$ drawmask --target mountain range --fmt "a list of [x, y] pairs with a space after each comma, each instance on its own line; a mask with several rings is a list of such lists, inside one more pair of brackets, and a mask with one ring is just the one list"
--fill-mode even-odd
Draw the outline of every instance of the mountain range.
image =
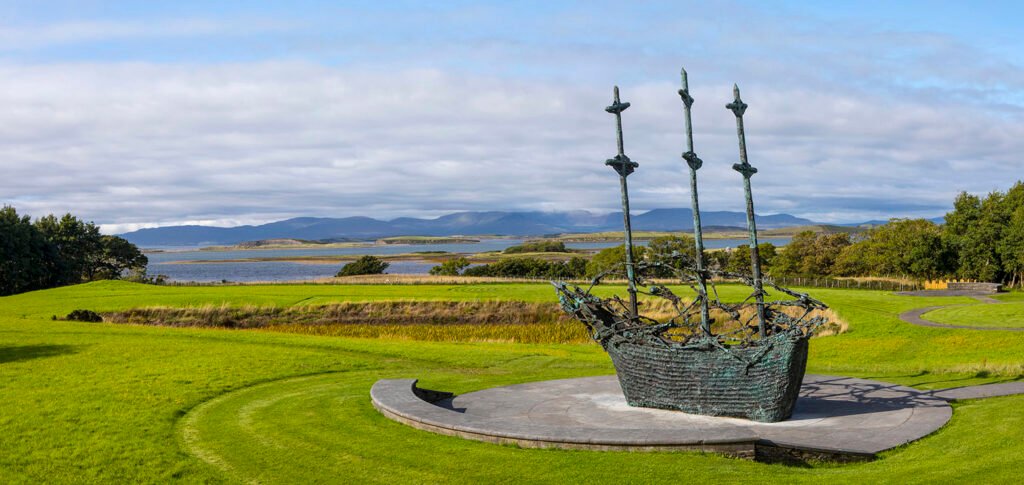
[[[483, 212], [458, 212], [431, 219], [404, 217], [386, 221], [367, 217], [324, 218], [300, 217], [255, 226], [219, 227], [189, 225], [142, 229], [120, 235], [134, 244], [145, 247], [160, 246], [186, 246], [227, 245], [256, 240], [285, 238], [309, 240], [368, 240], [393, 236], [505, 235], [510, 236], [536, 236], [565, 233], [613, 231], [622, 230], [622, 213], [597, 214], [586, 211], [552, 212], [518, 212], [487, 211]], [[655, 209], [632, 217], [632, 228], [637, 231], [661, 231], [692, 230], [692, 211], [687, 208]], [[726, 211], [702, 211], [702, 226], [744, 228], [746, 224], [746, 213]], [[786, 214], [757, 215], [759, 230], [815, 224], [812, 221]]]

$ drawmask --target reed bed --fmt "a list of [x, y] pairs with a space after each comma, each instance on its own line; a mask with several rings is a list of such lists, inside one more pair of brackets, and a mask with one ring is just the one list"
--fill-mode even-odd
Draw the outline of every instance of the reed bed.
[[[250, 329], [311, 335], [459, 342], [578, 343], [590, 342], [586, 328], [553, 303], [533, 303], [517, 301], [384, 301], [380, 302], [352, 302], [294, 307], [210, 305], [194, 307], [145, 307], [104, 314], [104, 320], [113, 323], [163, 326]], [[668, 300], [658, 299], [645, 300], [641, 309], [647, 316], [664, 321], [676, 315]], [[827, 309], [833, 323], [818, 335], [831, 335], [844, 332], [848, 326]], [[716, 323], [715, 332], [721, 332], [738, 328], [739, 322]], [[728, 321], [727, 314], [716, 312], [711, 316], [720, 322]], [[754, 309], [746, 307], [740, 314], [749, 317]]]
[[392, 325], [415, 325], [498, 324], [507, 325], [540, 324], [573, 321], [554, 303], [535, 303], [515, 301], [383, 301], [379, 302], [345, 302], [326, 305], [296, 306], [291, 307], [210, 305], [195, 307], [146, 307], [105, 314], [103, 319], [115, 323], [192, 327], [257, 328], [283, 324], [318, 325], [341, 324]]
[[584, 326], [575, 322], [553, 322], [536, 324], [458, 324], [442, 325], [420, 324], [338, 324], [316, 325], [289, 324], [273, 325], [260, 330], [293, 333], [306, 335], [426, 341], [482, 343], [482, 342], [548, 344], [573, 343], [587, 343], [592, 342]]

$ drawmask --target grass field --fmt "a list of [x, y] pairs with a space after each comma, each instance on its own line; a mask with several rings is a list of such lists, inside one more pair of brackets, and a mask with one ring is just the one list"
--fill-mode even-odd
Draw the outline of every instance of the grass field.
[[940, 309], [925, 313], [922, 317], [930, 321], [947, 324], [983, 327], [995, 327], [1024, 328], [1024, 301], [1013, 301], [1001, 304], [978, 304], [945, 308]]
[[[952, 423], [933, 435], [865, 464], [785, 467], [692, 453], [638, 453], [531, 450], [473, 442], [418, 431], [387, 420], [374, 411], [367, 396], [370, 385], [379, 378], [420, 377], [424, 387], [462, 392], [519, 382], [612, 373], [608, 359], [597, 345], [443, 343], [408, 340], [336, 338], [259, 331], [174, 328], [53, 321], [49, 318], [79, 308], [108, 312], [144, 306], [256, 305], [290, 306], [349, 301], [415, 300], [491, 300], [552, 301], [552, 288], [539, 284], [425, 285], [300, 285], [168, 287], [103, 282], [0, 298], [0, 430], [0, 483], [73, 482], [324, 482], [631, 482], [640, 483], [706, 480], [760, 482], [1010, 482], [1024, 456], [1024, 396], [957, 403]], [[850, 325], [848, 333], [813, 340], [809, 372], [874, 378], [919, 387], [945, 387], [1021, 379], [1024, 334], [924, 328], [901, 323], [895, 315], [913, 307], [972, 302], [966, 298], [901, 297], [875, 291], [815, 290], [814, 294], [833, 306]], [[726, 298], [742, 298], [744, 289], [725, 286], [721, 291]]]

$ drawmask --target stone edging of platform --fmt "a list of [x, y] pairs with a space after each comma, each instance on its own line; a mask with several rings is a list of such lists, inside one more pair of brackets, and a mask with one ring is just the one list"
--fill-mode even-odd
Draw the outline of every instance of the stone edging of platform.
[[[649, 451], [684, 450], [714, 452], [763, 461], [791, 461], [811, 458], [844, 461], [871, 459], [877, 452], [918, 439], [940, 428], [952, 416], [952, 409], [944, 401], [1024, 393], [1024, 383], [999, 384], [933, 391], [921, 391], [880, 382], [828, 376], [808, 376], [811, 388], [841, 385], [854, 386], [867, 400], [880, 399], [883, 403], [879, 420], [888, 421], [885, 438], [880, 437], [881, 430], [858, 430], [859, 399], [844, 404], [835, 420], [846, 423], [841, 426], [813, 424], [817, 416], [804, 417], [805, 422], [773, 425], [726, 418], [691, 417], [694, 425], [668, 426], [634, 424], [647, 418], [633, 416], [616, 426], [589, 426], [562, 419], [560, 414], [551, 414], [537, 423], [531, 416], [524, 416], [522, 410], [554, 405], [566, 407], [551, 397], [574, 393], [573, 389], [601, 384], [605, 392], [611, 375], [595, 377], [514, 385], [471, 393], [467, 397], [491, 391], [490, 409], [459, 409], [459, 398], [451, 399], [450, 394], [418, 389], [414, 379], [381, 380], [374, 384], [371, 393], [372, 404], [388, 418], [427, 431], [481, 441], [537, 448]], [[903, 400], [904, 417], [885, 415], [889, 406], [893, 412], [900, 412], [887, 401]], [[676, 413], [671, 411], [646, 410], [655, 413]], [[646, 412], [635, 408], [625, 413]], [[542, 386], [555, 386], [543, 392]], [[828, 391], [825, 400], [833, 399]], [[522, 409], [508, 411], [509, 407]]]

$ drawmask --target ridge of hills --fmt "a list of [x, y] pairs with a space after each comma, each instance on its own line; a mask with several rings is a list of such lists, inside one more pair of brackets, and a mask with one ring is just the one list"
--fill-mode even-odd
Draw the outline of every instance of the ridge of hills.
[[[474, 235], [534, 236], [568, 233], [579, 233], [621, 230], [623, 213], [597, 214], [586, 211], [544, 212], [463, 211], [429, 219], [403, 217], [386, 221], [363, 216], [337, 218], [315, 217], [300, 217], [258, 225], [223, 227], [188, 225], [142, 229], [122, 234], [125, 239], [140, 246], [176, 246], [231, 245], [251, 241], [278, 239], [349, 241], [372, 240], [396, 236], [439, 236]], [[638, 231], [692, 231], [692, 211], [687, 208], [669, 209], [656, 209], [632, 216], [632, 228]], [[722, 211], [701, 211], [702, 225], [708, 228], [716, 226], [735, 228], [746, 227], [746, 216], [744, 212]], [[787, 214], [757, 215], [758, 229], [773, 229], [798, 226], [815, 225], [812, 221]]]

